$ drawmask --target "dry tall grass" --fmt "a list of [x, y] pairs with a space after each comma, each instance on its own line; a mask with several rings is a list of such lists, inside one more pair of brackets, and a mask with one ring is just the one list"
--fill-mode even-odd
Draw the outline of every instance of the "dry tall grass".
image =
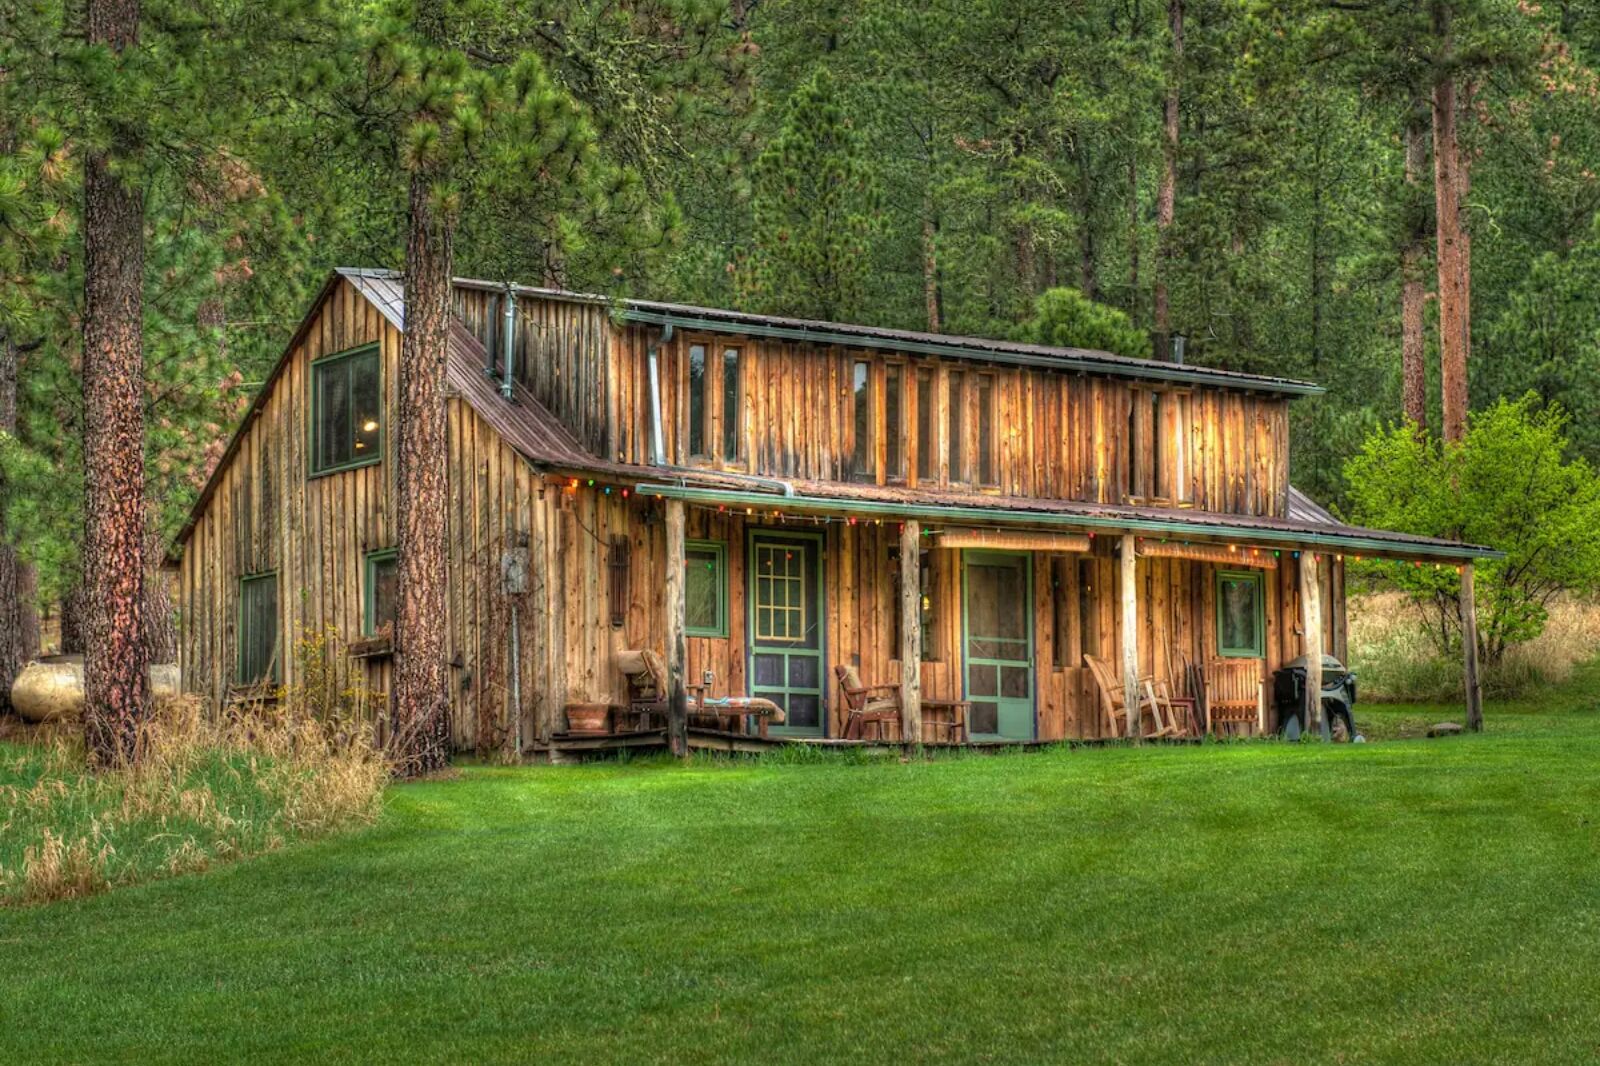
[[143, 758], [136, 769], [96, 774], [87, 772], [80, 739], [64, 732], [48, 743], [0, 748], [0, 903], [31, 903], [86, 895], [116, 885], [204, 868], [217, 862], [277, 848], [288, 841], [375, 818], [389, 774], [387, 763], [359, 731], [335, 729], [287, 705], [270, 713], [237, 713], [218, 721], [202, 717], [198, 698], [186, 697], [163, 701], [143, 738]]
[[[1379, 701], [1447, 701], [1461, 697], [1461, 661], [1442, 656], [1422, 628], [1421, 616], [1403, 593], [1386, 592], [1350, 597], [1349, 608], [1349, 665], [1359, 673], [1361, 699]], [[1497, 668], [1484, 667], [1483, 682], [1486, 693], [1495, 698], [1515, 697], [1541, 685], [1565, 682], [1576, 666], [1600, 655], [1600, 603], [1566, 597], [1553, 605], [1545, 631], [1535, 640], [1511, 648]]]

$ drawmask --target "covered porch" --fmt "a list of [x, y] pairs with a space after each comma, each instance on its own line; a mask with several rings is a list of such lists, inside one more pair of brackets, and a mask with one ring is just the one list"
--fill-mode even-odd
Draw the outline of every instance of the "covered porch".
[[[1207, 734], [1254, 736], [1278, 728], [1270, 687], [1273, 670], [1306, 655], [1311, 692], [1320, 691], [1321, 653], [1345, 659], [1344, 552], [1400, 555], [1471, 570], [1465, 546], [1338, 527], [1324, 511], [1295, 521], [1196, 514], [1191, 522], [1133, 511], [986, 496], [975, 505], [895, 498], [883, 491], [828, 495], [645, 483], [632, 489], [659, 519], [659, 582], [644, 593], [660, 604], [663, 715], [647, 729], [610, 729], [608, 739], [552, 735], [550, 744], [578, 743], [583, 751], [620, 745], [748, 750], [778, 743], [905, 745], [1023, 744], [1142, 737], [1190, 739]], [[767, 718], [706, 718], [702, 699], [727, 706], [752, 701], [776, 707]], [[863, 722], [850, 689], [870, 688], [873, 713]]]

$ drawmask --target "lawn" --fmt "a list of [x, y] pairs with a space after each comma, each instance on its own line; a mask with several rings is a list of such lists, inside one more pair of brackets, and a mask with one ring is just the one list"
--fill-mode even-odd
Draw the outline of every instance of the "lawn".
[[[42, 907], [0, 910], [0, 1061], [410, 1061], [517, 1062], [952, 1061], [1503, 1062], [1591, 1060], [1600, 1054], [1600, 684], [1589, 669], [1558, 698], [1492, 708], [1485, 736], [1336, 746], [1263, 744], [1042, 752], [905, 762], [656, 762], [520, 769], [467, 768], [455, 779], [393, 788], [377, 825], [205, 872]], [[1402, 735], [1440, 713], [1426, 708], [1366, 709], [1373, 736]]]

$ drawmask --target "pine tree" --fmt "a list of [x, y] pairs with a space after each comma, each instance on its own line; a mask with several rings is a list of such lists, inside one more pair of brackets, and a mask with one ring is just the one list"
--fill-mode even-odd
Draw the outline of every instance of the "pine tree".
[[834, 77], [824, 68], [818, 68], [788, 99], [783, 128], [756, 161], [754, 184], [754, 223], [752, 245], [742, 265], [741, 297], [749, 309], [806, 318], [843, 321], [859, 318], [865, 310], [870, 242], [879, 225], [878, 192], [862, 157], [857, 132], [843, 109]]

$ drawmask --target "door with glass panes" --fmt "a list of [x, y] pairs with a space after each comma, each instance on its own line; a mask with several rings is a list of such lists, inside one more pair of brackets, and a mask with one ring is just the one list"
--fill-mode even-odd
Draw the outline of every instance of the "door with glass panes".
[[821, 539], [813, 534], [752, 531], [746, 551], [750, 696], [770, 699], [785, 711], [785, 724], [773, 727], [772, 733], [823, 736], [825, 729], [821, 568]]
[[1031, 556], [1024, 554], [969, 550], [964, 553], [963, 609], [965, 697], [970, 702], [969, 731], [973, 739], [1032, 740], [1035, 732], [1034, 681], [1032, 633]]

